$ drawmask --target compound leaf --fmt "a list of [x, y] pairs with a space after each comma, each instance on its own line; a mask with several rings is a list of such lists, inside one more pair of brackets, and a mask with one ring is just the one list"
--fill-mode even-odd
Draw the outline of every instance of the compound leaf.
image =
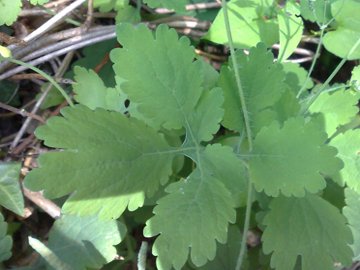
[[331, 13], [331, 6], [332, 2], [335, 2], [336, 0], [300, 0], [300, 5], [301, 15], [304, 19], [309, 20], [313, 22], [317, 22], [320, 24], [325, 24], [329, 22], [332, 18]]
[[[278, 41], [279, 38], [278, 33], [278, 27], [276, 19], [271, 17], [271, 9], [273, 4], [271, 0], [248, 0], [240, 1], [234, 0], [227, 3], [229, 18], [234, 45], [238, 48], [244, 49], [245, 48], [250, 48], [260, 42], [264, 42], [268, 46], [270, 46]], [[216, 43], [227, 44], [228, 40], [225, 27], [223, 12], [221, 8], [218, 14], [208, 32], [204, 38]]]
[[347, 225], [344, 217], [340, 214], [338, 209], [323, 199], [315, 195], [307, 194], [304, 198], [284, 197], [274, 198], [270, 204], [270, 210], [264, 218], [263, 223], [266, 227], [262, 237], [264, 254], [271, 254], [271, 266], [278, 270], [285, 270], [294, 269], [295, 264], [298, 256], [301, 256], [301, 270], [308, 270], [318, 269], [327, 270], [334, 270], [334, 262], [339, 262], [345, 265], [351, 264], [352, 252], [349, 246], [352, 240], [351, 232]]
[[360, 157], [359, 153], [360, 149], [360, 132], [359, 128], [354, 130], [349, 130], [344, 133], [340, 134], [331, 140], [330, 144], [336, 147], [338, 151], [338, 157], [342, 159], [344, 163], [344, 166], [340, 172], [341, 180], [345, 182], [348, 186], [357, 192], [360, 192], [360, 181], [359, 183], [360, 175]]
[[0, 25], [6, 24], [7, 25], [11, 25], [17, 18], [17, 17], [21, 10], [22, 2], [21, 0], [10, 0], [12, 1], [6, 0], [0, 0]]
[[350, 188], [346, 188], [345, 191], [345, 199], [346, 205], [343, 210], [343, 215], [347, 218], [354, 240], [352, 245], [351, 246], [353, 250], [354, 254], [353, 261], [358, 261], [360, 258], [360, 210], [359, 212], [360, 206], [360, 194]]
[[197, 103], [202, 92], [203, 75], [201, 71], [202, 64], [198, 61], [193, 62], [194, 56], [194, 51], [190, 44], [189, 39], [183, 37], [179, 39], [175, 29], [169, 29], [166, 25], [161, 25], [156, 29], [155, 36], [143, 23], [137, 26], [133, 26], [128, 24], [120, 24], [117, 29], [117, 35], [123, 48], [111, 51], [111, 58], [114, 63], [114, 69], [116, 74], [125, 80], [122, 86], [123, 91], [127, 94], [132, 104], [133, 111], [130, 108], [130, 114], [134, 117], [144, 120], [147, 124], [159, 129], [161, 126], [167, 129], [178, 129], [184, 126], [186, 118], [191, 114]]
[[357, 106], [358, 100], [360, 96], [357, 92], [343, 89], [335, 92], [322, 92], [319, 96], [310, 107], [309, 111], [313, 113], [320, 113], [323, 115], [325, 124], [325, 130], [330, 137], [333, 134], [339, 126], [347, 123], [357, 114], [359, 110]]
[[74, 192], [63, 207], [63, 211], [84, 214], [92, 214], [100, 212], [99, 215], [105, 217], [119, 217], [127, 206], [131, 211], [143, 205], [145, 194], [151, 196], [157, 189], [160, 183], [165, 184], [171, 172], [172, 156], [168, 151], [170, 147], [161, 135], [149, 127], [135, 119], [128, 118], [120, 113], [107, 111], [100, 109], [92, 111], [86, 107], [79, 105], [72, 108], [66, 108], [62, 110], [63, 117], [55, 117], [50, 119], [46, 125], [37, 129], [36, 134], [38, 138], [45, 140], [45, 144], [52, 147], [63, 148], [63, 151], [45, 153], [39, 157], [39, 168], [32, 170], [25, 179], [26, 186], [33, 190], [45, 189], [44, 194], [52, 199]]
[[[239, 51], [235, 52], [240, 66], [239, 70], [242, 81], [242, 85], [250, 117], [255, 118], [258, 112], [275, 104], [276, 101], [279, 100], [286, 87], [284, 83], [285, 75], [280, 64], [273, 62], [273, 55], [266, 48], [264, 44], [258, 44], [257, 48], [252, 48], [248, 56]], [[224, 107], [225, 111], [223, 125], [231, 130], [242, 131], [243, 116], [241, 107], [239, 94], [237, 90], [232, 62], [230, 65], [222, 68], [220, 73], [219, 86], [223, 88], [225, 98]]]
[[125, 106], [125, 102], [126, 96], [120, 91], [119, 87], [115, 88], [109, 88], [105, 87], [104, 83], [100, 77], [92, 70], [87, 70], [84, 68], [77, 66], [74, 69], [76, 84], [73, 85], [73, 89], [75, 93], [75, 100], [80, 103], [88, 107], [93, 110], [97, 108], [102, 108], [108, 110], [112, 110], [122, 112], [126, 110]]
[[249, 161], [249, 168], [250, 178], [253, 182], [257, 191], [263, 191], [270, 196], [278, 196], [280, 192], [286, 196], [294, 196], [301, 197], [305, 195], [305, 191], [315, 193], [325, 188], [326, 184], [323, 175], [331, 175], [337, 172], [342, 168], [342, 164], [341, 160], [335, 157], [337, 152], [335, 148], [324, 143], [327, 138], [326, 133], [320, 130], [316, 121], [312, 121], [305, 123], [304, 119], [298, 118], [291, 118], [284, 123], [282, 129], [276, 121], [261, 130], [255, 138], [252, 156]]
[[19, 177], [21, 165], [20, 163], [0, 163], [0, 205], [8, 209], [21, 216], [23, 215], [24, 207], [24, 200], [20, 186], [19, 181]]
[[2, 214], [0, 212], [0, 262], [4, 261], [10, 258], [11, 257], [12, 239], [10, 236], [6, 235], [7, 229], [7, 224], [8, 223], [4, 222], [4, 218]]
[[[360, 59], [360, 2], [357, 0], [348, 0], [346, 1], [337, 1], [331, 5], [331, 11], [335, 19], [336, 23], [336, 30], [329, 32], [325, 35], [323, 40], [325, 48], [332, 53], [342, 58], [345, 58], [349, 60]], [[343, 42], [338, 42], [340, 40]]]
[[306, 80], [308, 73], [305, 69], [298, 64], [296, 63], [288, 62], [284, 62], [286, 63], [281, 63], [286, 76], [285, 78], [285, 82], [296, 95], [300, 89], [301, 89], [302, 85], [306, 82], [306, 89], [308, 89], [312, 88], [314, 84], [313, 83], [311, 79], [307, 80], [307, 82]]

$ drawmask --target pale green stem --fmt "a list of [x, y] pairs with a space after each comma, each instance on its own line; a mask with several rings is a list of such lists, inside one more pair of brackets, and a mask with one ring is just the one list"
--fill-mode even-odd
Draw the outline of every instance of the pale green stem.
[[[238, 65], [236, 59], [234, 46], [232, 38], [230, 25], [228, 15], [226, 0], [222, 0], [222, 8], [223, 12], [226, 31], [231, 55], [230, 56], [232, 61], [235, 77], [238, 93], [240, 100], [241, 107], [245, 125], [245, 129], [247, 136], [249, 148], [249, 152], [251, 152], [253, 147], [251, 127], [250, 126], [250, 118], [248, 112], [243, 89], [241, 83]], [[248, 176], [248, 189], [246, 211], [243, 232], [240, 250], [235, 270], [240, 270], [243, 263], [245, 252], [246, 250], [247, 232], [249, 228], [251, 211], [252, 205], [252, 184]]]
[[296, 97], [299, 98], [301, 94], [305, 91], [307, 82], [308, 82], [310, 78], [316, 63], [318, 58], [320, 54], [320, 50], [322, 45], [322, 41], [325, 30], [325, 26], [321, 31], [318, 45], [317, 46], [313, 61], [312, 62], [306, 78], [303, 84], [301, 89], [299, 91]]
[[69, 105], [73, 107], [74, 105], [71, 99], [64, 89], [50, 76], [41, 70], [37, 68], [22, 61], [11, 58], [4, 58], [4, 60], [6, 60], [15, 64], [17, 64], [28, 68], [39, 74], [48, 80], [63, 96], [68, 103]]
[[141, 244], [140, 251], [139, 249], [137, 265], [138, 270], [146, 270], [146, 261], [148, 245], [147, 242], [143, 241]]
[[222, 0], [222, 10], [223, 10], [225, 26], [231, 55], [230, 56], [232, 61], [235, 77], [238, 93], [240, 99], [241, 107], [245, 125], [245, 128], [247, 136], [249, 147], [250, 153], [252, 150], [252, 134], [250, 126], [250, 120], [248, 112], [243, 89], [241, 83], [238, 65], [236, 59], [234, 46], [231, 33], [230, 25], [229, 21], [227, 8], [225, 0]]

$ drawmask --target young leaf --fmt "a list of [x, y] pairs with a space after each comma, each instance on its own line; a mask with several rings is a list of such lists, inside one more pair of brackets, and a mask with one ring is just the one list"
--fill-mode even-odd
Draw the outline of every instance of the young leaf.
[[62, 152], [51, 152], [41, 155], [39, 159], [39, 168], [31, 171], [25, 179], [26, 186], [33, 190], [45, 190], [44, 194], [52, 199], [74, 192], [63, 207], [63, 211], [83, 214], [92, 214], [100, 212], [100, 216], [107, 217], [119, 217], [126, 207], [133, 210], [143, 205], [145, 195], [153, 195], [160, 184], [166, 183], [171, 172], [173, 154], [169, 153], [170, 148], [164, 138], [152, 129], [135, 119], [130, 119], [120, 113], [107, 111], [100, 109], [92, 111], [86, 107], [78, 105], [73, 108], [66, 108], [62, 110], [63, 117], [55, 117], [49, 120], [47, 124], [37, 129], [36, 134], [38, 138], [45, 140], [45, 144], [52, 147], [63, 148]]
[[279, 12], [278, 17], [279, 30], [280, 46], [278, 59], [282, 61], [286, 60], [295, 50], [301, 40], [302, 35], [304, 26], [303, 27], [303, 22], [299, 14], [300, 12], [298, 4], [288, 1], [286, 4], [284, 9]]
[[74, 69], [75, 76], [75, 80], [77, 83], [73, 85], [73, 89], [76, 94], [75, 96], [75, 100], [80, 103], [88, 107], [93, 110], [97, 108], [101, 108], [114, 111], [125, 112], [125, 102], [126, 96], [120, 91], [119, 87], [115, 88], [109, 88], [105, 87], [104, 83], [98, 75], [92, 70], [87, 70], [81, 67], [77, 66]]
[[[237, 50], [236, 56], [240, 65], [239, 71], [250, 117], [255, 118], [257, 113], [262, 110], [273, 105], [280, 98], [286, 87], [284, 83], [285, 75], [280, 64], [273, 62], [273, 55], [266, 48], [264, 44], [258, 44], [257, 48], [251, 48], [248, 56]], [[242, 131], [243, 116], [241, 107], [239, 94], [237, 90], [232, 62], [231, 64], [222, 68], [220, 73], [219, 86], [223, 88], [225, 100], [224, 105], [225, 112], [223, 124], [227, 128], [238, 131]]]
[[346, 205], [343, 210], [344, 215], [347, 219], [354, 239], [353, 243], [351, 246], [354, 253], [353, 261], [358, 261], [360, 258], [360, 210], [359, 212], [360, 206], [360, 194], [350, 188], [346, 188], [345, 191], [345, 197]]
[[349, 130], [344, 133], [340, 134], [331, 140], [330, 144], [338, 149], [338, 157], [342, 159], [344, 163], [344, 167], [340, 172], [341, 179], [351, 188], [357, 192], [360, 192], [360, 181], [359, 183], [360, 175], [360, 169], [359, 164], [360, 157], [359, 153], [360, 149], [360, 132], [359, 128], [354, 130]]
[[7, 229], [7, 224], [4, 220], [3, 216], [0, 212], [0, 262], [4, 261], [10, 258], [11, 257], [12, 239], [10, 236], [6, 235]]
[[[158, 256], [157, 263], [158, 269], [168, 269], [172, 266], [176, 269], [180, 269], [186, 261], [190, 252], [191, 261], [197, 266], [201, 266], [214, 258], [216, 250], [216, 240], [221, 243], [225, 243], [228, 223], [233, 222], [235, 217], [234, 206], [246, 200], [244, 192], [246, 183], [242, 174], [244, 167], [232, 152], [230, 147], [225, 147], [218, 145], [207, 146], [201, 153], [193, 153], [189, 155], [197, 162], [197, 167], [185, 180], [169, 185], [166, 190], [170, 194], [160, 199], [154, 210], [155, 215], [146, 224], [144, 235], [150, 237], [160, 234], [155, 241], [152, 254]], [[237, 185], [242, 188], [237, 189]]]
[[0, 25], [6, 24], [7, 25], [11, 25], [17, 18], [17, 17], [21, 10], [22, 2], [21, 0], [0, 0]]
[[142, 24], [135, 27], [128, 24], [121, 24], [117, 29], [117, 35], [123, 47], [122, 49], [116, 49], [111, 52], [111, 58], [114, 63], [114, 68], [116, 75], [126, 80], [122, 85], [123, 91], [127, 94], [130, 100], [134, 105], [135, 110], [130, 110], [130, 114], [134, 117], [144, 120], [148, 124], [159, 130], [161, 126], [167, 129], [177, 129], [182, 128], [185, 124], [185, 120], [194, 109], [200, 97], [202, 90], [203, 75], [201, 71], [201, 64], [199, 61], [193, 62], [194, 56], [194, 51], [188, 39], [184, 37], [179, 39], [175, 30], [161, 24], [157, 29], [154, 36], [150, 30], [146, 26]]
[[316, 121], [305, 122], [302, 118], [291, 118], [285, 122], [281, 129], [276, 121], [269, 126], [265, 127], [259, 132], [254, 141], [254, 147], [252, 155], [249, 161], [249, 167], [250, 179], [252, 180], [257, 191], [264, 191], [267, 195], [276, 197], [280, 192], [286, 196], [290, 196], [303, 197], [307, 191], [315, 193], [325, 188], [326, 184], [323, 175], [332, 175], [342, 168], [342, 164], [341, 160], [335, 157], [337, 152], [335, 148], [324, 143], [328, 136], [320, 129]]
[[310, 107], [309, 110], [312, 113], [320, 113], [323, 115], [325, 123], [325, 130], [330, 137], [333, 134], [339, 126], [348, 123], [359, 111], [357, 105], [360, 95], [358, 92], [346, 90], [342, 89], [335, 92], [322, 92], [319, 96]]
[[[342, 58], [345, 58], [349, 60], [360, 59], [360, 46], [359, 42], [360, 38], [360, 2], [357, 0], [348, 0], [344, 1], [338, 1], [334, 2], [331, 6], [331, 11], [335, 19], [336, 23], [336, 30], [329, 32], [325, 35], [323, 40], [325, 48], [332, 53]], [[349, 56], [349, 54], [353, 48], [354, 50]], [[339, 42], [340, 39], [343, 42]]]
[[24, 200], [21, 189], [19, 183], [19, 177], [21, 165], [20, 163], [0, 163], [0, 205], [8, 209], [21, 216], [23, 215], [24, 207]]
[[[227, 3], [227, 6], [229, 14], [229, 21], [234, 44], [239, 49], [250, 48], [260, 42], [264, 42], [268, 47], [275, 43], [279, 40], [277, 20], [265, 15], [270, 15], [272, 6], [272, 1], [254, 0], [245, 0], [241, 1], [233, 0]], [[227, 44], [228, 40], [226, 32], [223, 14], [223, 10], [220, 10], [208, 32], [204, 38], [213, 42], [221, 44]]]
[[295, 264], [298, 256], [301, 256], [301, 269], [306, 270], [318, 269], [327, 270], [334, 270], [334, 262], [339, 262], [346, 266], [351, 264], [352, 252], [349, 246], [352, 240], [351, 231], [347, 226], [345, 218], [340, 214], [338, 209], [323, 199], [315, 195], [308, 194], [302, 198], [289, 198], [281, 197], [273, 199], [270, 205], [270, 209], [263, 222], [266, 227], [262, 237], [264, 254], [271, 254], [271, 267], [277, 270], [285, 270], [294, 269]]

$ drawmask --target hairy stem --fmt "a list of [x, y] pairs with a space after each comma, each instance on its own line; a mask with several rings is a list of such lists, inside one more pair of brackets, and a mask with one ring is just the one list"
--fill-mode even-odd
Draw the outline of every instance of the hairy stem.
[[[222, 0], [222, 10], [223, 10], [225, 26], [232, 60], [235, 76], [238, 93], [240, 100], [241, 107], [245, 125], [245, 130], [247, 137], [249, 148], [249, 152], [252, 152], [253, 145], [252, 138], [252, 134], [250, 124], [250, 118], [248, 112], [243, 89], [241, 83], [238, 65], [236, 59], [234, 46], [232, 38], [230, 25], [228, 15], [226, 0]], [[248, 176], [248, 189], [246, 211], [243, 232], [240, 250], [236, 265], [235, 270], [240, 270], [243, 263], [244, 257], [246, 250], [247, 232], [249, 228], [251, 211], [252, 205], [252, 184]]]

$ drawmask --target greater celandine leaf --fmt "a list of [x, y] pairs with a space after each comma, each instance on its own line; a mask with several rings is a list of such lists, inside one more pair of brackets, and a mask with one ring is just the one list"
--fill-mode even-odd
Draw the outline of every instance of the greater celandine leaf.
[[32, 170], [25, 179], [25, 185], [32, 190], [44, 190], [45, 197], [56, 198], [73, 193], [63, 207], [62, 211], [77, 213], [84, 215], [98, 213], [101, 217], [118, 218], [127, 206], [131, 211], [143, 205], [145, 195], [151, 196], [155, 193], [159, 185], [166, 183], [171, 172], [173, 154], [169, 153], [170, 147], [162, 136], [155, 131], [138, 120], [129, 118], [119, 113], [106, 111], [102, 109], [91, 110], [84, 106], [78, 105], [73, 108], [66, 108], [62, 110], [63, 117], [55, 117], [50, 119], [45, 126], [36, 129], [36, 137], [45, 140], [46, 145], [52, 147], [63, 148], [63, 151], [45, 153], [39, 157], [39, 168]]
[[276, 197], [281, 193], [286, 196], [290, 196], [303, 197], [307, 191], [314, 194], [327, 186], [323, 175], [332, 175], [339, 171], [343, 165], [342, 161], [336, 157], [337, 152], [335, 148], [325, 144], [327, 137], [325, 132], [320, 129], [317, 121], [311, 121], [306, 123], [304, 119], [300, 118], [289, 118], [281, 128], [277, 121], [266, 127], [262, 128], [255, 138], [253, 150], [249, 159], [249, 167], [250, 179], [252, 180], [257, 191], [264, 191], [267, 195]]
[[120, 243], [124, 239], [126, 232], [126, 227], [121, 223], [115, 220], [101, 221], [96, 215], [80, 217], [75, 215], [63, 215], [60, 219], [56, 220], [49, 234], [48, 248], [63, 262], [71, 267], [71, 269], [79, 269], [79, 270], [91, 268], [99, 269], [101, 266], [114, 260], [116, 256], [117, 252], [114, 246]]
[[[348, 0], [344, 1], [338, 1], [334, 2], [331, 6], [331, 11], [336, 23], [334, 31], [329, 31], [324, 37], [323, 42], [326, 49], [332, 53], [342, 58], [350, 60], [360, 59], [360, 15], [360, 2], [357, 0]], [[353, 51], [350, 55], [351, 49]], [[339, 42], [340, 39], [343, 42]]]
[[346, 188], [345, 191], [345, 199], [346, 205], [343, 209], [343, 213], [346, 218], [347, 218], [354, 240], [352, 245], [351, 246], [354, 253], [353, 261], [358, 261], [360, 258], [360, 210], [359, 212], [360, 206], [360, 194], [352, 189], [350, 188]]
[[339, 175], [332, 176], [336, 178], [340, 177], [339, 182], [344, 182], [351, 188], [357, 192], [360, 192], [360, 181], [359, 183], [360, 175], [360, 157], [359, 153], [360, 149], [360, 132], [359, 128], [354, 130], [349, 130], [344, 133], [338, 135], [330, 141], [330, 145], [336, 147], [338, 151], [338, 157], [342, 159], [344, 163], [344, 166], [339, 173]]
[[186, 118], [190, 115], [197, 104], [202, 92], [203, 75], [200, 61], [193, 61], [195, 55], [194, 50], [190, 45], [189, 39], [185, 37], [179, 39], [175, 29], [170, 29], [164, 25], [160, 25], [156, 30], [154, 35], [144, 24], [135, 26], [128, 24], [120, 24], [117, 29], [117, 36], [123, 48], [116, 49], [111, 52], [111, 59], [114, 63], [114, 70], [116, 75], [126, 80], [122, 85], [122, 89], [128, 96], [133, 105], [130, 111], [131, 116], [138, 118], [144, 121], [149, 125], [157, 129], [161, 127], [168, 129], [179, 129], [185, 126]]
[[352, 75], [350, 81], [353, 88], [355, 88], [356, 91], [360, 92], [360, 65], [359, 65], [355, 67], [354, 68], [352, 71]]
[[301, 256], [301, 270], [308, 270], [318, 269], [327, 270], [333, 270], [335, 262], [342, 263], [342, 265], [347, 266], [352, 263], [352, 251], [349, 245], [352, 241], [352, 235], [344, 217], [340, 213], [338, 209], [323, 199], [315, 195], [309, 194], [302, 198], [288, 197], [279, 197], [272, 200], [269, 211], [262, 222], [266, 227], [262, 236], [263, 246], [263, 250], [265, 254], [271, 254], [271, 267], [277, 270], [285, 270], [294, 269], [295, 264], [298, 256]]
[[286, 60], [295, 50], [300, 42], [302, 37], [303, 29], [304, 28], [302, 19], [299, 15], [300, 13], [300, 9], [299, 4], [288, 1], [285, 6], [278, 14], [279, 36], [280, 43], [279, 54], [278, 58], [282, 61]]
[[144, 2], [153, 8], [164, 7], [162, 8], [172, 9], [176, 11], [177, 12], [184, 12], [185, 10], [185, 5], [189, 3], [189, 0], [144, 0]]
[[[243, 204], [246, 199], [245, 190], [246, 183], [244, 175], [244, 166], [228, 146], [212, 145], [202, 150], [198, 157], [197, 167], [186, 179], [170, 185], [165, 189], [169, 194], [158, 201], [158, 205], [154, 209], [155, 216], [148, 221], [144, 230], [144, 235], [148, 237], [159, 235], [155, 241], [153, 248], [153, 254], [157, 256], [157, 269], [171, 269], [169, 268], [181, 269], [190, 254], [191, 261], [197, 266], [201, 266], [214, 258], [216, 251], [216, 241], [225, 244], [228, 224], [234, 222], [235, 216], [234, 206]], [[195, 161], [197, 153], [193, 153]], [[242, 187], [237, 190], [236, 186]]]
[[[264, 42], [269, 47], [279, 40], [278, 27], [276, 19], [268, 16], [273, 6], [273, 1], [269, 0], [245, 0], [241, 1], [233, 0], [227, 3], [228, 14], [230, 26], [234, 44], [236, 48], [247, 49], [255, 45], [260, 42]], [[227, 32], [225, 26], [224, 18], [222, 9], [220, 9], [216, 18], [215, 19], [208, 32], [203, 38], [216, 43], [224, 44], [228, 44]]]
[[12, 242], [13, 244], [12, 239], [10, 236], [6, 235], [7, 229], [7, 224], [8, 223], [4, 222], [4, 218], [2, 214], [0, 212], [0, 262], [4, 261], [10, 258], [12, 253], [11, 254]]
[[325, 130], [329, 136], [333, 135], [333, 134], [339, 126], [348, 123], [359, 111], [357, 104], [360, 97], [360, 93], [349, 90], [341, 89], [334, 92], [324, 92], [320, 94], [310, 107], [309, 110], [312, 113], [321, 113], [324, 118]]
[[17, 18], [17, 17], [21, 10], [22, 5], [22, 1], [20, 0], [15, 0], [11, 1], [7, 0], [0, 0], [0, 25], [6, 24], [7, 25], [11, 25]]
[[[272, 53], [267, 50], [264, 44], [258, 44], [256, 48], [251, 48], [248, 56], [237, 50], [236, 55], [239, 65], [239, 69], [244, 95], [246, 100], [247, 108], [249, 113], [251, 126], [253, 125], [252, 118], [255, 118], [258, 112], [274, 105], [280, 98], [286, 87], [284, 83], [285, 78], [285, 74], [282, 70], [281, 64], [274, 63]], [[241, 131], [243, 127], [243, 116], [239, 94], [237, 90], [233, 66], [230, 60], [229, 66], [224, 66], [221, 70], [219, 81], [219, 86], [223, 89], [225, 98], [224, 107], [225, 111], [223, 125], [232, 130]]]
[[77, 66], [73, 69], [75, 74], [74, 78], [76, 82], [73, 86], [73, 89], [75, 93], [75, 100], [80, 103], [88, 107], [93, 110], [97, 108], [102, 108], [108, 110], [118, 111], [122, 113], [126, 111], [125, 104], [126, 95], [121, 91], [119, 85], [115, 88], [107, 88], [101, 78], [92, 70], [87, 70], [84, 68]]
[[331, 4], [338, 0], [300, 0], [300, 5], [301, 15], [304, 19], [319, 23], [320, 24], [324, 24], [328, 23], [332, 19], [331, 10]]
[[19, 181], [19, 177], [20, 173], [21, 163], [0, 163], [0, 205], [21, 216], [23, 216], [24, 206], [24, 200], [20, 186]]

